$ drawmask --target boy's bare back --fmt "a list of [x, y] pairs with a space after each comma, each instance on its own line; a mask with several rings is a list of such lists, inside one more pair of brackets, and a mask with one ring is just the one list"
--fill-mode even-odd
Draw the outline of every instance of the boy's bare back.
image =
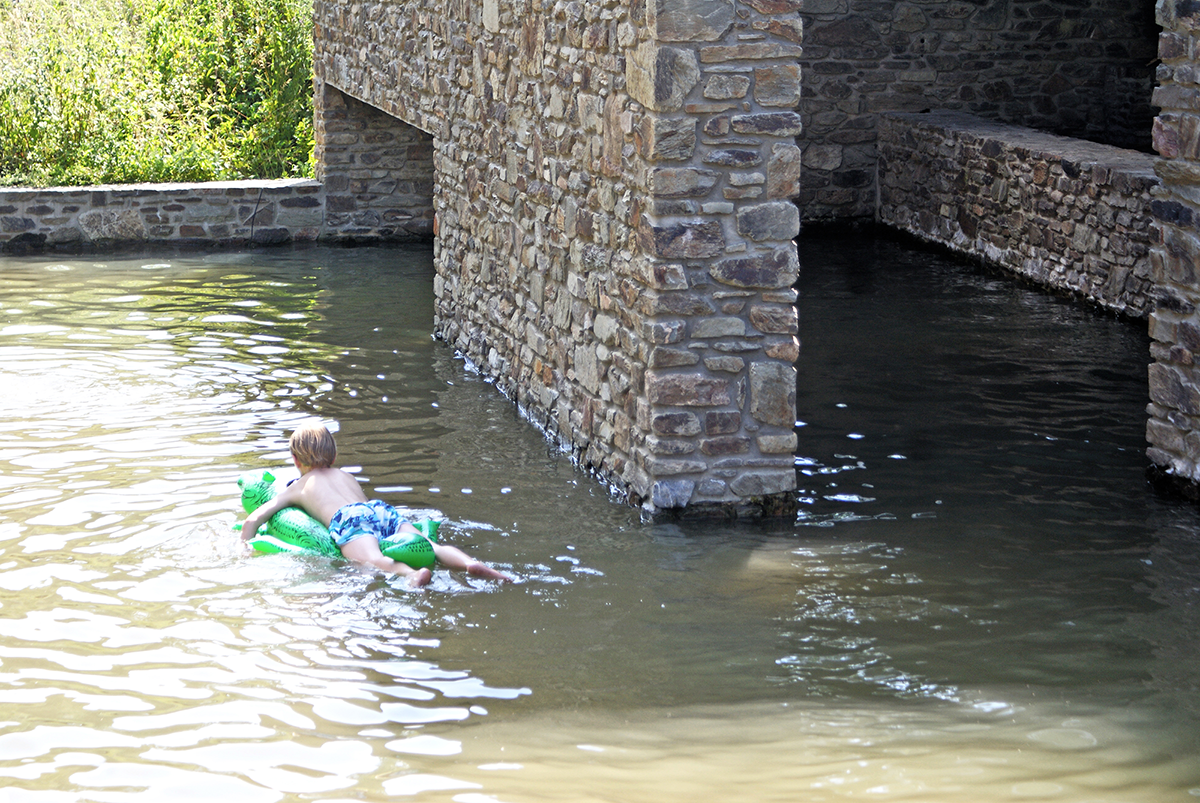
[[310, 469], [287, 487], [281, 496], [287, 505], [300, 507], [328, 528], [332, 518], [339, 508], [347, 504], [368, 501], [358, 482], [354, 477], [341, 469], [330, 467]]

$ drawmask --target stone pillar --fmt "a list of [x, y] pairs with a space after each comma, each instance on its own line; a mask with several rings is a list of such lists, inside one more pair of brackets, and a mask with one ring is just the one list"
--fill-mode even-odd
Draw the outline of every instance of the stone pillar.
[[633, 273], [644, 286], [639, 301], [647, 352], [644, 395], [638, 406], [637, 425], [644, 437], [639, 461], [649, 482], [646, 505], [654, 509], [745, 510], [769, 515], [794, 510], [795, 393], [798, 350], [796, 301], [798, 209], [791, 199], [799, 193], [800, 150], [794, 142], [802, 127], [795, 109], [800, 99], [800, 0], [753, 0], [736, 6], [723, 0], [647, 0], [645, 38], [626, 64], [628, 94], [641, 106], [639, 154], [644, 161], [646, 198], [639, 222]]
[[1158, 0], [1157, 15], [1160, 26], [1158, 83], [1152, 103], [1162, 108], [1153, 127], [1155, 148], [1162, 157], [1154, 166], [1163, 183], [1152, 204], [1159, 235], [1151, 256], [1154, 282], [1159, 286], [1157, 304], [1150, 317], [1151, 350], [1154, 363], [1149, 367], [1150, 416], [1147, 427], [1148, 455], [1156, 475], [1193, 497], [1200, 495], [1200, 372], [1195, 361], [1200, 348], [1200, 236], [1197, 232], [1200, 212], [1200, 92], [1196, 80], [1200, 47], [1200, 6], [1190, 0]]
[[430, 135], [362, 101], [353, 98], [318, 78], [314, 88], [314, 131], [317, 178], [322, 181], [326, 195], [323, 240], [376, 242], [424, 239], [433, 236], [433, 194], [434, 188], [433, 139]]
[[451, 344], [550, 437], [619, 496], [652, 512], [687, 510], [739, 515], [779, 515], [794, 509], [796, 309], [795, 292], [799, 172], [800, 0], [492, 0], [434, 3], [423, 0], [314, 0], [319, 149], [334, 222], [350, 233], [378, 177], [368, 170], [368, 136], [399, 133], [398, 119], [434, 133], [435, 335]]

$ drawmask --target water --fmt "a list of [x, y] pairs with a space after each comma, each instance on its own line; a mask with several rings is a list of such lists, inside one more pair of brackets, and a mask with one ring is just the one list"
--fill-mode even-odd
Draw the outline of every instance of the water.
[[[806, 232], [801, 256], [800, 514], [795, 521], [757, 525], [646, 523], [581, 474], [443, 345], [431, 340], [431, 251], [420, 248], [4, 259], [0, 274], [0, 801], [284, 800], [557, 801], [906, 801], [1185, 801], [1200, 796], [1199, 516], [1194, 508], [1156, 495], [1144, 482], [1145, 328], [1021, 288], [1003, 278], [863, 232]], [[319, 558], [245, 555], [230, 528], [239, 518], [234, 477], [247, 468], [286, 466], [289, 429], [313, 413], [337, 424], [342, 460], [372, 494], [416, 511], [440, 511], [447, 540], [522, 578], [507, 588], [438, 572], [428, 592]]]

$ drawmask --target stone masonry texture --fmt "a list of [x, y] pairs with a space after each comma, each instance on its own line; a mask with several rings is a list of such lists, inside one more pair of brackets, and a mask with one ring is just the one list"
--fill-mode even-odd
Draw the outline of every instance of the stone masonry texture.
[[0, 251], [15, 252], [49, 249], [99, 249], [166, 242], [185, 245], [220, 246], [269, 245], [316, 240], [323, 232], [324, 194], [321, 184], [311, 180], [276, 180], [172, 184], [156, 184], [29, 189], [0, 188]]
[[804, 53], [799, 62], [805, 74], [802, 106], [805, 180], [799, 202], [806, 220], [867, 216], [874, 210], [878, 119], [882, 113], [946, 109], [964, 111], [988, 119], [1148, 152], [1156, 36], [1152, 2], [1121, 0], [913, 0], [909, 2], [866, 0], [804, 0]]
[[1152, 204], [1159, 233], [1152, 259], [1152, 274], [1158, 289], [1156, 304], [1150, 316], [1151, 354], [1155, 362], [1149, 367], [1148, 457], [1163, 478], [1195, 498], [1200, 477], [1200, 367], [1196, 366], [1200, 346], [1200, 235], [1196, 229], [1200, 216], [1200, 4], [1190, 0], [1159, 0], [1155, 8], [1162, 31], [1159, 40], [1158, 86], [1152, 99], [1161, 110], [1153, 125], [1154, 146], [1161, 157], [1154, 166], [1163, 183]]
[[[802, 31], [799, 0], [376, 0], [353, 3], [319, 0], [314, 4], [317, 158], [330, 198], [338, 196], [347, 216], [387, 207], [387, 189], [432, 179], [435, 241], [435, 330], [615, 493], [653, 512], [671, 510], [728, 515], [773, 515], [795, 510], [796, 295], [799, 176]], [[428, 148], [432, 172], [399, 176], [351, 151], [368, 133], [398, 150]]]
[[314, 11], [317, 180], [0, 190], [0, 250], [81, 249], [161, 242], [234, 247], [320, 240], [353, 243], [435, 237], [437, 333], [477, 366], [535, 422], [620, 495], [649, 509], [774, 515], [794, 506], [795, 395], [797, 235], [801, 221], [869, 216], [1132, 316], [1148, 316], [1151, 336], [1149, 459], [1163, 473], [1200, 489], [1200, 378], [1193, 360], [1200, 341], [1197, 219], [1200, 214], [1200, 4], [1192, 0], [886, 0], [317, 0]]
[[940, 111], [921, 114], [884, 114], [879, 121], [879, 220], [893, 227], [1007, 269], [1050, 289], [1077, 295], [1113, 311], [1144, 319], [1154, 306], [1157, 290], [1151, 275], [1151, 252], [1156, 238], [1152, 210], [1152, 193], [1159, 185], [1152, 155], [985, 120], [965, 113]]

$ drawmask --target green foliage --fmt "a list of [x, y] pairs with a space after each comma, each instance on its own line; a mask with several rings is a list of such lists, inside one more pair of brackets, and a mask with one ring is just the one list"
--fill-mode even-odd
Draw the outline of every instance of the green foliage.
[[0, 0], [0, 184], [65, 185], [151, 181], [192, 181], [312, 175], [312, 0]]

